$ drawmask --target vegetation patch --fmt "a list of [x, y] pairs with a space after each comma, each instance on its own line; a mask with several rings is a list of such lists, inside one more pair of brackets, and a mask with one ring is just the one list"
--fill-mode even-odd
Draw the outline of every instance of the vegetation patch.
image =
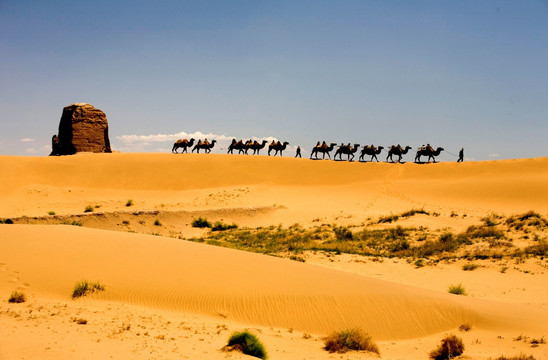
[[9, 303], [22, 303], [26, 301], [26, 297], [24, 293], [17, 291], [13, 291], [9, 299], [8, 300]]
[[220, 221], [216, 221], [211, 227], [211, 231], [224, 231], [232, 229], [237, 229], [238, 227], [238, 225], [234, 224], [227, 224]]
[[84, 213], [93, 212], [94, 208], [90, 205], [89, 205], [84, 209]]
[[198, 218], [193, 220], [191, 224], [193, 226], [191, 227], [204, 228], [211, 228], [212, 226], [212, 224], [205, 218], [200, 217]]
[[494, 359], [495, 360], [537, 360], [531, 355], [526, 355], [522, 353], [521, 354], [513, 356], [500, 356]]
[[462, 270], [467, 271], [472, 271], [478, 268], [479, 266], [478, 264], [472, 263], [467, 263], [462, 266]]
[[464, 287], [463, 288], [462, 284], [457, 284], [459, 285], [453, 285], [449, 286], [448, 291], [449, 293], [457, 295], [461, 295], [466, 296], [467, 294]]
[[356, 329], [343, 330], [338, 332], [334, 332], [325, 338], [324, 345], [325, 343], [325, 350], [331, 352], [344, 353], [351, 350], [360, 351], [366, 351], [380, 354], [379, 348], [373, 340], [371, 336], [361, 330], [362, 329], [354, 328]]
[[133, 205], [134, 204], [132, 199], [128, 199], [125, 205], [127, 207], [129, 207]]
[[461, 338], [460, 338], [455, 335], [449, 335], [443, 338], [439, 347], [431, 351], [429, 355], [431, 359], [438, 360], [446, 360], [454, 358], [461, 355], [464, 351], [464, 344]]
[[248, 355], [262, 359], [267, 359], [267, 353], [264, 346], [256, 336], [247, 331], [241, 332], [234, 332], [230, 337], [227, 344], [222, 350], [229, 351], [234, 351], [234, 350], [242, 352], [244, 354]]
[[103, 291], [105, 290], [105, 286], [99, 282], [89, 282], [85, 280], [78, 282], [75, 286], [73, 291], [72, 296], [73, 299], [88, 295], [97, 291]]
[[472, 329], [472, 325], [469, 323], [465, 323], [461, 325], [460, 324], [459, 329], [460, 331], [467, 332], [471, 330]]

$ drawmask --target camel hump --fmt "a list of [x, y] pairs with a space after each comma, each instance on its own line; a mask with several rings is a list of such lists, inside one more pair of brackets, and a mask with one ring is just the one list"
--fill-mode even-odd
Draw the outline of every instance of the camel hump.
[[179, 144], [186, 142], [186, 139], [182, 140], [184, 139], [179, 139], [174, 143]]

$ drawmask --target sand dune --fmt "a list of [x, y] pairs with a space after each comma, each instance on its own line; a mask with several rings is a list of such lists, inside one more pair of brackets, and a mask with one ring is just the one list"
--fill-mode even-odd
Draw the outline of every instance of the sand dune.
[[[440, 334], [453, 331], [464, 322], [471, 323], [478, 332], [468, 338], [471, 345], [474, 336], [481, 336], [490, 350], [484, 353], [479, 346], [474, 354], [489, 356], [503, 344], [506, 350], [516, 348], [510, 337], [525, 333], [537, 336], [545, 335], [548, 313], [544, 300], [503, 302], [456, 296], [423, 287], [404, 285], [360, 275], [361, 271], [331, 269], [326, 267], [158, 236], [110, 231], [62, 225], [0, 225], [0, 297], [5, 300], [14, 289], [26, 291], [33, 304], [26, 319], [33, 322], [32, 312], [49, 302], [62, 302], [111, 312], [115, 303], [123, 307], [135, 306], [149, 310], [197, 316], [204, 319], [263, 329], [288, 329], [322, 336], [332, 331], [356, 326], [364, 328], [379, 341], [384, 341], [387, 358], [402, 358], [402, 352], [413, 358], [424, 358], [424, 346], [431, 347]], [[235, 221], [244, 226], [259, 226], [283, 224], [355, 223], [371, 217], [423, 207], [447, 215], [425, 219], [423, 225], [442, 228], [451, 223], [450, 212], [457, 211], [472, 222], [492, 212], [511, 214], [532, 210], [548, 213], [548, 158], [469, 163], [412, 164], [356, 163], [250, 156], [151, 154], [124, 154], [114, 153], [41, 158], [0, 156], [0, 218], [34, 216], [84, 214], [84, 207], [93, 204], [97, 228], [118, 229], [118, 213], [163, 210], [176, 226], [183, 227], [194, 214], [208, 214], [208, 218]], [[279, 358], [303, 358], [303, 352], [322, 354], [320, 340], [314, 345], [286, 338], [277, 332], [267, 338], [282, 353], [286, 345], [294, 353]], [[103, 282], [108, 291], [74, 302], [70, 296], [75, 283], [84, 279]], [[17, 319], [22, 316], [10, 307], [4, 313], [13, 315], [12, 333], [26, 336]], [[15, 351], [28, 351], [17, 346], [17, 340], [1, 340], [0, 345]], [[194, 352], [192, 358], [222, 358], [226, 355], [198, 355]], [[225, 341], [218, 335], [221, 330], [209, 330], [211, 339]], [[43, 353], [26, 352], [30, 358], [45, 358]], [[141, 226], [154, 231], [154, 227], [144, 221]], [[126, 357], [134, 349], [116, 354]], [[68, 351], [55, 353], [68, 359]], [[135, 203], [130, 207], [125, 206], [128, 198]], [[546, 351], [541, 348], [534, 351], [542, 356]], [[139, 338], [131, 340], [138, 347]], [[36, 346], [43, 346], [36, 337]], [[531, 276], [546, 276], [542, 272]]]
[[[383, 340], [419, 337], [453, 329], [466, 322], [488, 327], [507, 326], [527, 320], [524, 329], [538, 330], [538, 321], [548, 321], [548, 317], [525, 313], [503, 320], [500, 314], [517, 311], [515, 307], [505, 309], [500, 303], [494, 313], [491, 305], [462, 300], [450, 295], [441, 295], [427, 291], [328, 269], [277, 258], [206, 245], [148, 235], [115, 233], [69, 226], [42, 226], [2, 225], [0, 229], [2, 240], [2, 260], [12, 269], [18, 271], [20, 277], [37, 297], [69, 298], [74, 284], [83, 279], [98, 279], [109, 288], [101, 298], [151, 307], [221, 316], [251, 324], [289, 328], [321, 334], [325, 334], [340, 328], [359, 326], [366, 328], [375, 338]], [[490, 314], [484, 314], [490, 308]]]

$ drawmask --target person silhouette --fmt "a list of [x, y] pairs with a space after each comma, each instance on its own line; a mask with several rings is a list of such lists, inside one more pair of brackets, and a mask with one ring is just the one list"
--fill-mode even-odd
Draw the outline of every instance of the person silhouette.
[[301, 149], [299, 145], [296, 150], [296, 153], [295, 158], [299, 157], [299, 158], [303, 157], [301, 155]]
[[459, 150], [459, 157], [457, 161], [458, 162], [463, 162], [464, 152], [464, 148], [461, 148], [460, 152]]

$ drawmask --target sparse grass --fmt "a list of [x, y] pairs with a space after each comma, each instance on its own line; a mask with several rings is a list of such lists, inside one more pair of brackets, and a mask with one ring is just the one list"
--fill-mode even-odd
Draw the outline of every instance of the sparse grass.
[[89, 205], [84, 209], [84, 213], [93, 212], [94, 208], [90, 205]]
[[459, 329], [460, 331], [467, 332], [471, 330], [472, 329], [472, 325], [469, 323], [465, 323], [461, 325], [460, 324]]
[[129, 207], [133, 205], [134, 204], [132, 199], [128, 199], [125, 205], [127, 207]]
[[548, 226], [548, 220], [543, 217], [535, 211], [532, 210], [528, 212], [520, 215], [515, 215], [507, 218], [505, 222], [507, 226], [516, 230], [526, 230], [527, 227], [530, 227], [540, 229], [544, 228]]
[[494, 359], [495, 360], [537, 360], [531, 355], [526, 355], [522, 353], [521, 354], [513, 356], [507, 357], [509, 356], [500, 356]]
[[77, 283], [74, 288], [72, 296], [73, 299], [87, 295], [97, 291], [104, 291], [106, 287], [99, 282], [96, 282], [92, 283], [85, 280], [84, 280]]
[[393, 214], [386, 216], [381, 216], [377, 221], [378, 224], [385, 223], [389, 223], [396, 222], [401, 216], [401, 218], [405, 218], [413, 216], [417, 214], [422, 214], [429, 215], [431, 214], [422, 208], [420, 209], [412, 209], [404, 212], [398, 215], [399, 214]]
[[478, 264], [472, 263], [467, 263], [462, 266], [462, 270], [467, 271], [472, 271], [478, 268], [479, 266]]
[[344, 353], [351, 350], [372, 352], [378, 354], [380, 354], [379, 348], [373, 340], [372, 337], [360, 329], [356, 328], [352, 329], [344, 330], [338, 332], [334, 332], [324, 339], [325, 349], [330, 352]]
[[24, 293], [17, 291], [13, 291], [9, 299], [8, 300], [9, 303], [22, 303], [26, 301], [26, 297]]
[[457, 295], [461, 295], [466, 296], [467, 294], [464, 287], [463, 288], [462, 284], [457, 284], [459, 285], [453, 285], [449, 286], [448, 291], [449, 293]]
[[211, 231], [224, 231], [232, 229], [237, 229], [238, 227], [238, 225], [234, 224], [227, 224], [220, 221], [216, 221], [211, 227]]
[[262, 359], [267, 359], [267, 353], [264, 346], [256, 336], [247, 331], [241, 332], [234, 332], [230, 337], [227, 346], [223, 349], [231, 351], [234, 350], [240, 351], [244, 354], [248, 355]]
[[56, 215], [55, 211], [50, 211], [49, 210], [48, 215], [52, 216]]
[[538, 256], [547, 256], [548, 254], [548, 242], [545, 240], [539, 240], [538, 243], [539, 244], [531, 245], [523, 249], [524, 253], [531, 255]]
[[415, 261], [414, 264], [415, 267], [418, 268], [424, 267], [424, 263], [423, 259], [419, 259]]
[[211, 228], [212, 226], [212, 224], [205, 218], [200, 217], [196, 219], [193, 219], [192, 223], [192, 227], [203, 228]]
[[502, 268], [501, 266], [500, 272], [504, 274], [508, 270], [508, 266], [503, 266]]
[[461, 338], [460, 338], [455, 335], [449, 335], [443, 338], [439, 347], [432, 351], [431, 351], [429, 355], [431, 359], [438, 360], [446, 360], [454, 358], [461, 355], [464, 351], [464, 344]]

